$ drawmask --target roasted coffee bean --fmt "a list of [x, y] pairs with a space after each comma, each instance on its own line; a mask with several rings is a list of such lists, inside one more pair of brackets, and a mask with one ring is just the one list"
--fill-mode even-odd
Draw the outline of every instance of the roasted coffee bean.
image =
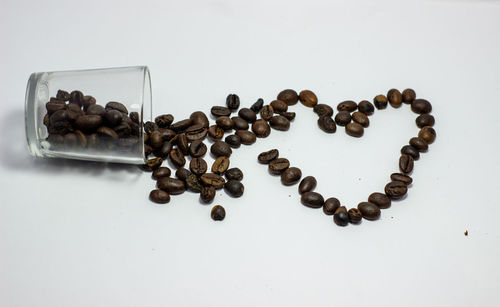
[[[97, 133], [94, 133], [87, 136], [87, 147], [90, 148], [95, 148], [99, 145], [100, 139]], [[148, 148], [147, 147], [151, 148], [150, 146], [146, 145], [145, 148], [145, 153], [146, 157], [148, 156], [147, 152]], [[151, 154], [151, 152], [148, 153]]]
[[169, 114], [165, 114], [163, 115], [158, 116], [155, 118], [155, 122], [159, 128], [166, 128], [172, 124], [174, 120], [174, 119], [173, 115]]
[[301, 199], [301, 203], [305, 206], [312, 208], [319, 208], [323, 207], [324, 201], [324, 199], [322, 195], [318, 193], [314, 192], [306, 192], [302, 194]]
[[362, 214], [360, 210], [355, 208], [352, 208], [348, 210], [349, 221], [353, 224], [358, 224], [361, 222], [362, 218]]
[[417, 127], [422, 128], [426, 126], [432, 126], [435, 124], [435, 120], [433, 116], [429, 114], [420, 114], [416, 119], [416, 123]]
[[407, 186], [404, 182], [398, 181], [392, 181], [386, 185], [384, 189], [385, 193], [389, 198], [393, 200], [402, 198], [407, 192]]
[[139, 124], [140, 122], [140, 117], [138, 112], [130, 112], [129, 117], [134, 123]]
[[418, 136], [419, 137], [423, 139], [423, 140], [427, 142], [427, 144], [432, 144], [434, 141], [436, 137], [436, 132], [432, 127], [426, 126], [419, 131]]
[[178, 134], [175, 140], [175, 144], [176, 143], [179, 150], [185, 155], [189, 154], [189, 144], [187, 138], [185, 134]]
[[143, 165], [143, 169], [146, 171], [153, 171], [159, 168], [161, 165], [163, 161], [163, 159], [159, 157], [156, 158], [148, 159], [145, 165]]
[[163, 142], [162, 146], [154, 151], [156, 156], [161, 157], [164, 159], [166, 159], [170, 153], [173, 148], [173, 144], [169, 141], [165, 141], [167, 142]]
[[299, 194], [303, 194], [307, 192], [310, 192], [314, 190], [317, 184], [315, 177], [311, 176], [307, 176], [302, 179], [299, 185], [298, 190]]
[[243, 173], [240, 169], [235, 167], [236, 168], [231, 168], [226, 170], [225, 173], [224, 173], [227, 180], [232, 180], [241, 181], [243, 178]]
[[416, 98], [416, 94], [414, 90], [407, 88], [409, 89], [405, 89], [402, 93], [402, 101], [407, 104], [411, 104], [415, 99]]
[[277, 116], [273, 116], [269, 121], [270, 126], [274, 129], [282, 131], [286, 131], [289, 129], [290, 125], [290, 121], [283, 116], [279, 115], [275, 115]]
[[58, 90], [56, 96], [57, 99], [62, 101], [66, 101], [70, 100], [70, 93], [69, 93], [66, 91], [62, 90]]
[[370, 115], [374, 113], [375, 109], [372, 103], [366, 100], [362, 100], [358, 105], [358, 109], [360, 113], [361, 112], [367, 115]]
[[379, 219], [381, 213], [380, 208], [376, 205], [372, 203], [368, 202], [362, 202], [358, 204], [358, 208], [364, 218], [368, 220], [375, 220]]
[[100, 105], [96, 104], [92, 104], [94, 105], [91, 105], [87, 108], [86, 113], [88, 115], [96, 115], [103, 116], [106, 112], [105, 108]]
[[192, 119], [188, 118], [190, 119], [185, 119], [177, 122], [170, 125], [169, 129], [170, 129], [178, 133], [184, 131], [193, 124]]
[[390, 105], [395, 108], [399, 108], [401, 106], [402, 102], [402, 95], [400, 91], [396, 89], [390, 89], [387, 94], [387, 97]]
[[339, 111], [343, 111], [352, 112], [356, 110], [358, 106], [356, 102], [348, 100], [342, 102], [337, 105], [337, 110]]
[[194, 158], [198, 157], [202, 157], [207, 151], [207, 147], [202, 141], [198, 140], [192, 142], [189, 147], [189, 152], [190, 156]]
[[268, 170], [273, 174], [274, 174], [278, 175], [282, 173], [288, 168], [289, 168], [290, 164], [289, 160], [285, 158], [276, 158], [268, 162]]
[[300, 169], [296, 167], [288, 167], [281, 175], [281, 180], [282, 184], [289, 186], [290, 185], [296, 184], [301, 178], [302, 174]]
[[191, 172], [194, 174], [199, 176], [205, 173], [206, 173], [208, 167], [207, 164], [204, 159], [200, 158], [193, 158], [190, 162], [189, 167]]
[[170, 159], [175, 166], [177, 167], [181, 167], [185, 165], [186, 161], [184, 155], [179, 148], [173, 148], [170, 152], [169, 157], [170, 155]]
[[64, 145], [67, 149], [71, 149], [75, 148], [78, 142], [78, 138], [77, 138], [76, 134], [72, 133], [68, 133], [64, 135], [64, 137], [63, 141]]
[[225, 184], [224, 186], [225, 190], [230, 196], [235, 197], [239, 197], [243, 195], [244, 191], [244, 186], [240, 181], [232, 180], [228, 180]]
[[346, 133], [351, 136], [355, 137], [359, 137], [363, 136], [364, 132], [364, 128], [360, 124], [353, 122], [346, 125]]
[[320, 129], [327, 133], [332, 133], [336, 132], [336, 124], [332, 117], [328, 116], [320, 116], [317, 122]]
[[104, 119], [107, 126], [112, 127], [114, 127], [118, 125], [122, 120], [122, 113], [116, 110], [108, 110], [103, 116]]
[[280, 100], [275, 100], [270, 103], [271, 107], [272, 106], [275, 113], [284, 112], [286, 112], [288, 109], [288, 105], [284, 102]]
[[217, 140], [221, 140], [224, 135], [224, 131], [223, 129], [216, 125], [213, 125], [208, 128], [208, 134], [212, 139]]
[[232, 153], [231, 147], [226, 143], [222, 141], [215, 141], [212, 145], [210, 149], [211, 153], [216, 157], [223, 156], [229, 157]]
[[150, 200], [156, 203], [160, 204], [164, 204], [169, 202], [170, 200], [170, 195], [166, 192], [162, 190], [158, 189], [154, 189], [156, 190], [152, 190], [149, 195]]
[[152, 175], [153, 179], [158, 180], [159, 178], [166, 177], [170, 177], [171, 173], [171, 172], [170, 168], [166, 167], [159, 167], [159, 168], [153, 171]]
[[323, 212], [327, 215], [333, 215], [340, 206], [340, 202], [337, 198], [333, 197], [326, 199], [323, 205]]
[[241, 139], [238, 135], [234, 134], [227, 136], [224, 141], [230, 146], [233, 148], [239, 148], [241, 145]]
[[112, 129], [117, 133], [117, 135], [121, 137], [125, 137], [131, 135], [132, 131], [132, 128], [126, 123], [122, 122], [117, 126]]
[[157, 131], [159, 129], [155, 122], [154, 123], [149, 121], [144, 124], [144, 130], [147, 134], [151, 134], [153, 131]]
[[49, 121], [50, 117], [48, 113], [44, 115], [43, 122], [44, 125], [47, 126], [49, 125]]
[[128, 115], [128, 111], [124, 104], [117, 102], [111, 101], [106, 104], [105, 109], [108, 110], [113, 109], [121, 112]]
[[221, 106], [213, 106], [211, 109], [211, 114], [216, 117], [223, 116], [228, 116], [231, 114], [231, 110], [229, 108]]
[[392, 175], [391, 173], [390, 179], [393, 181], [400, 181], [408, 185], [412, 184], [413, 180], [410, 176], [403, 174], [397, 173], [393, 173]]
[[62, 101], [55, 101], [51, 102], [47, 102], [45, 106], [46, 106], [47, 113], [50, 115], [57, 111], [66, 109], [66, 104]]
[[262, 120], [257, 120], [256, 122], [252, 124], [252, 130], [255, 134], [258, 137], [262, 138], [266, 137], [270, 135], [271, 130], [269, 125], [265, 120], [261, 119]]
[[64, 141], [64, 137], [62, 135], [56, 134], [49, 134], [47, 138], [47, 140], [50, 144], [51, 145], [50, 147], [51, 149], [60, 147], [61, 143], [62, 145]]
[[227, 170], [230, 164], [230, 161], [228, 157], [224, 156], [221, 156], [217, 158], [212, 165], [211, 170], [213, 173], [221, 175]]
[[77, 137], [79, 146], [83, 148], [85, 148], [86, 147], [88, 142], [87, 143], [87, 138], [85, 134], [81, 131], [79, 130], [77, 130], [74, 132]]
[[102, 117], [98, 115], [83, 115], [78, 117], [78, 118], [75, 122], [75, 126], [80, 130], [87, 132], [95, 131], [102, 123]]
[[206, 128], [201, 124], [195, 124], [186, 129], [185, 134], [188, 141], [191, 142], [198, 140], [204, 139], [207, 134], [207, 128]]
[[70, 96], [69, 101], [72, 102], [76, 103], [80, 105], [82, 105], [83, 98], [84, 96], [82, 92], [77, 90], [70, 92]]
[[110, 138], [115, 140], [119, 138], [119, 135], [112, 129], [108, 127], [102, 126], [97, 129], [97, 131], [98, 135], [102, 137]]
[[215, 197], [216, 191], [214, 187], [210, 186], [203, 186], [201, 189], [200, 195], [200, 199], [205, 203], [208, 203], [212, 202]]
[[264, 102], [265, 101], [261, 98], [260, 98], [249, 108], [256, 113], [259, 113], [263, 106]]
[[169, 194], [174, 195], [183, 194], [181, 193], [185, 192], [186, 188], [184, 181], [177, 179], [169, 177], [161, 177], [157, 182], [157, 184], [158, 188], [169, 193]]
[[387, 107], [388, 101], [387, 97], [384, 95], [377, 95], [373, 100], [375, 107], [380, 110], [383, 109], [385, 109]]
[[60, 134], [62, 135], [72, 130], [74, 130], [73, 129], [69, 121], [65, 120], [67, 121], [60, 121], [53, 123], [49, 123], [48, 130], [49, 134]]
[[242, 118], [238, 116], [234, 116], [236, 117], [232, 117], [231, 120], [233, 121], [234, 125], [234, 129], [237, 130], [247, 130], [249, 127], [249, 125], [247, 121]]
[[225, 179], [222, 177], [216, 174], [212, 173], [206, 173], [200, 176], [200, 178], [202, 183], [207, 186], [212, 186], [216, 189], [219, 189], [223, 187], [225, 183]]
[[218, 126], [224, 130], [229, 130], [233, 129], [234, 125], [234, 123], [229, 117], [225, 116], [221, 116], [217, 118], [216, 121], [217, 126]]
[[50, 115], [49, 122], [49, 124], [54, 124], [58, 122], [67, 122], [68, 120], [68, 111], [64, 110], [59, 110]]
[[421, 114], [427, 114], [431, 112], [432, 110], [432, 106], [429, 101], [428, 101], [424, 99], [415, 99], [411, 104], [411, 108], [414, 113]]
[[197, 112], [193, 112], [190, 116], [191, 121], [192, 119], [192, 124], [195, 125], [202, 125], [202, 127], [207, 128], [209, 127], [209, 121], [205, 113], [200, 111], [195, 111]]
[[351, 122], [351, 114], [347, 111], [341, 111], [336, 114], [335, 119], [336, 124], [340, 126], [345, 126]]
[[235, 94], [229, 94], [226, 99], [226, 103], [227, 107], [231, 110], [236, 110], [238, 109], [240, 105], [240, 101], [239, 97]]
[[269, 105], [264, 105], [260, 111], [260, 113], [261, 119], [266, 121], [273, 117], [274, 115], [274, 111], [273, 107]]
[[317, 114], [319, 116], [333, 116], [334, 110], [333, 112], [333, 108], [325, 104], [317, 104], [317, 105], [313, 107], [313, 112]]
[[215, 221], [221, 221], [225, 218], [226, 212], [225, 214], [225, 209], [221, 206], [219, 205], [217, 205], [213, 207], [211, 211], [211, 218]]
[[406, 145], [401, 148], [401, 154], [406, 154], [411, 156], [414, 160], [418, 160], [420, 156], [420, 154], [418, 150], [414, 147], [410, 145]]
[[154, 131], [150, 134], [149, 138], [149, 142], [153, 149], [157, 149], [163, 146], [163, 141], [161, 133], [158, 131]]
[[263, 164], [267, 164], [274, 160], [274, 159], [278, 158], [279, 155], [279, 151], [276, 149], [271, 149], [271, 150], [264, 152], [260, 153], [258, 156], [258, 161]]
[[299, 97], [296, 91], [291, 89], [285, 89], [278, 94], [277, 99], [282, 101], [286, 103], [288, 105], [294, 105], [298, 102], [299, 98]]
[[399, 160], [399, 167], [401, 172], [407, 174], [412, 172], [414, 164], [414, 160], [410, 155], [402, 154]]
[[368, 202], [369, 202], [374, 204], [381, 209], [385, 209], [390, 207], [391, 206], [391, 202], [390, 198], [386, 195], [382, 193], [377, 192], [373, 192], [368, 198]]
[[318, 104], [318, 99], [317, 97], [312, 91], [308, 90], [302, 90], [299, 95], [299, 99], [302, 104], [307, 107], [313, 107]]
[[359, 124], [364, 127], [368, 127], [369, 125], [369, 120], [366, 114], [365, 114], [361, 112], [354, 112], [352, 115], [352, 117], [353, 121], [358, 123]]
[[185, 181], [187, 189], [188, 189], [193, 192], [197, 193], [201, 192], [202, 186], [199, 179], [198, 178], [195, 174], [191, 173], [190, 172], [187, 176]]
[[176, 170], [175, 175], [179, 180], [186, 181], [187, 177], [192, 173], [189, 170], [183, 167], [181, 167]]
[[278, 113], [278, 114], [284, 117], [290, 121], [294, 120], [296, 116], [296, 113], [294, 112], [282, 112]]
[[345, 207], [346, 206], [342, 206], [338, 208], [334, 214], [333, 221], [339, 226], [347, 226], [349, 222], [349, 216]]
[[90, 106], [96, 104], [96, 99], [94, 97], [87, 95], [85, 97], [84, 95], [82, 102], [83, 108], [86, 112]]
[[428, 146], [427, 142], [423, 139], [419, 137], [414, 137], [410, 139], [409, 144], [414, 147], [420, 152], [424, 152], [428, 150]]
[[[75, 110], [75, 108], [70, 109], [70, 108], [67, 109], [68, 119], [71, 122], [77, 121], [76, 120], [79, 116], [84, 115], [84, 112], [78, 109], [79, 110]], [[72, 106], [75, 106], [75, 104], [72, 104]]]

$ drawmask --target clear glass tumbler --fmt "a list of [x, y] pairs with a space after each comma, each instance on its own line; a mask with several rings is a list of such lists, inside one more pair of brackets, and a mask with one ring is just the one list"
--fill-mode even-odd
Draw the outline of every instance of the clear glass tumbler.
[[25, 105], [25, 122], [28, 147], [31, 154], [37, 156], [120, 163], [143, 164], [146, 160], [144, 145], [144, 133], [143, 124], [152, 119], [152, 107], [150, 73], [146, 66], [34, 73], [30, 76], [27, 87]]

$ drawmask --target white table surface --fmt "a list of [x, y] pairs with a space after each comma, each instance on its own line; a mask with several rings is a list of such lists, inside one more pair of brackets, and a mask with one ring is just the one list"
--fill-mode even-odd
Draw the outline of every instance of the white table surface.
[[[500, 7], [499, 1], [103, 1], [36, 1], [2, 0], [0, 8], [0, 306], [438, 306], [500, 306], [500, 214], [499, 185]], [[212, 105], [223, 104], [228, 93], [237, 93], [246, 107], [262, 96], [269, 103], [282, 88], [314, 89], [321, 102], [334, 105], [345, 99], [369, 99], [390, 89], [411, 87], [433, 103], [438, 139], [417, 163], [408, 197], [384, 211], [379, 222], [363, 221], [360, 226], [337, 227], [330, 216], [301, 205], [296, 187], [285, 187], [255, 160], [259, 152], [275, 147], [306, 175], [315, 175], [319, 182], [317, 190], [327, 196], [336, 196], [348, 207], [355, 206], [372, 192], [381, 190], [397, 167], [400, 147], [418, 132], [409, 106], [375, 113], [363, 139], [349, 138], [341, 128], [334, 136], [322, 133], [316, 125], [316, 115], [299, 104], [291, 108], [298, 116], [288, 132], [273, 131], [270, 137], [235, 151], [230, 162], [244, 170], [245, 195], [235, 200], [221, 191], [214, 202], [225, 207], [228, 215], [222, 223], [210, 220], [210, 206], [201, 205], [193, 192], [174, 197], [167, 205], [155, 205], [146, 198], [155, 181], [135, 168], [32, 158], [28, 155], [24, 138], [24, 91], [30, 72], [122, 66], [149, 65], [152, 74], [154, 114], [171, 113], [179, 120], [196, 110], [208, 111]]]

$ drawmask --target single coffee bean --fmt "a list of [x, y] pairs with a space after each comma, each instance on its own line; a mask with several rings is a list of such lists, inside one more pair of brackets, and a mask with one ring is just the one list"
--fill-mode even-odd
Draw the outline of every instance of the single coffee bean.
[[329, 116], [320, 116], [317, 122], [320, 129], [327, 133], [332, 133], [336, 132], [336, 125], [334, 120]]
[[55, 101], [53, 102], [48, 102], [45, 104], [47, 112], [49, 115], [57, 111], [66, 109], [66, 104], [62, 101]]
[[110, 110], [111, 109], [116, 110], [128, 115], [128, 111], [124, 104], [123, 104], [119, 102], [110, 101], [112, 102], [108, 102], [105, 107], [106, 110]]
[[420, 114], [416, 119], [416, 123], [417, 127], [422, 128], [426, 126], [432, 126], [435, 124], [435, 120], [433, 116], [429, 114]]
[[240, 101], [239, 97], [235, 94], [229, 94], [226, 99], [226, 103], [227, 107], [231, 110], [236, 110], [238, 109], [240, 105]]
[[410, 139], [409, 144], [414, 147], [420, 152], [424, 152], [428, 150], [428, 146], [427, 142], [423, 139], [419, 137], [414, 137]]
[[406, 154], [411, 156], [414, 160], [418, 160], [420, 156], [420, 154], [418, 150], [414, 147], [410, 145], [406, 145], [401, 148], [401, 154]]
[[313, 107], [318, 104], [318, 99], [317, 97], [312, 91], [308, 90], [302, 90], [299, 95], [299, 99], [302, 104], [307, 107]]
[[419, 131], [418, 136], [419, 137], [423, 139], [423, 140], [427, 142], [427, 144], [432, 144], [434, 141], [436, 137], [436, 132], [432, 127], [426, 126]]
[[302, 194], [301, 199], [301, 203], [305, 206], [312, 208], [322, 208], [324, 203], [324, 199], [322, 195], [318, 193], [314, 192], [306, 192]]
[[149, 121], [144, 124], [144, 131], [148, 134], [150, 134], [154, 131], [159, 130], [158, 126], [154, 123]]
[[153, 171], [157, 169], [162, 165], [163, 161], [163, 159], [159, 157], [151, 159], [149, 159], [147, 160], [145, 165], [143, 165], [143, 169], [146, 171]]
[[271, 149], [271, 150], [264, 152], [260, 153], [258, 156], [258, 162], [259, 162], [263, 164], [267, 164], [274, 160], [274, 159], [278, 158], [279, 154], [279, 151], [276, 149]]
[[138, 112], [130, 112], [129, 117], [134, 123], [139, 124], [140, 122], [140, 117]]
[[155, 118], [155, 122], [159, 128], [166, 128], [172, 124], [174, 120], [174, 119], [173, 115], [169, 114], [165, 114], [163, 115], [158, 116]]
[[360, 113], [361, 112], [367, 115], [370, 115], [374, 113], [375, 109], [375, 108], [372, 103], [366, 100], [362, 100], [358, 105], [358, 109]]
[[355, 112], [352, 114], [352, 118], [354, 122], [356, 122], [365, 128], [369, 126], [369, 120], [366, 114], [365, 114], [361, 112]]
[[427, 114], [431, 112], [432, 110], [432, 106], [429, 101], [428, 101], [424, 99], [415, 99], [411, 104], [411, 108], [414, 113], [421, 114]]
[[57, 110], [59, 111], [55, 111], [52, 115], [51, 113], [49, 120], [49, 124], [54, 124], [58, 122], [65, 122], [65, 124], [68, 120], [68, 111], [64, 110]]
[[233, 134], [226, 137], [224, 141], [228, 144], [233, 148], [239, 148], [241, 145], [241, 138], [237, 135]]
[[81, 131], [79, 130], [77, 130], [74, 132], [77, 137], [79, 146], [83, 148], [85, 148], [86, 147], [88, 142], [87, 139], [86, 135]]
[[334, 214], [333, 221], [339, 226], [347, 226], [349, 222], [349, 216], [345, 207], [346, 206], [342, 206], [338, 208]]
[[[68, 119], [70, 122], [74, 122], [79, 116], [84, 115], [84, 112], [82, 110], [78, 109], [75, 108], [77, 107], [71, 107], [73, 108], [68, 107], [67, 110], [68, 115]], [[76, 104], [71, 103], [67, 106], [76, 106]]]
[[390, 198], [386, 195], [382, 193], [377, 192], [373, 192], [368, 198], [368, 202], [372, 203], [379, 207], [379, 208], [384, 209], [388, 208], [391, 206], [391, 202]]
[[399, 161], [399, 167], [401, 172], [404, 173], [411, 173], [413, 169], [414, 164], [414, 160], [413, 159], [410, 155], [402, 154]]
[[207, 164], [204, 159], [200, 158], [193, 158], [190, 162], [189, 167], [191, 172], [194, 174], [199, 176], [207, 172]]
[[200, 178], [202, 183], [207, 186], [212, 186], [216, 189], [220, 189], [224, 186], [225, 182], [225, 179], [222, 177], [216, 174], [212, 173], [206, 173], [200, 176]]
[[281, 112], [277, 114], [281, 115], [290, 121], [294, 120], [296, 116], [296, 113], [294, 112]]
[[275, 113], [282, 112], [286, 112], [288, 109], [288, 105], [284, 102], [280, 100], [275, 100], [270, 103], [271, 107], [272, 106]]
[[169, 177], [161, 177], [158, 181], [157, 179], [157, 184], [158, 188], [162, 190], [167, 192], [172, 195], [177, 195], [181, 194], [185, 192], [186, 188], [184, 181], [177, 179]]
[[66, 91], [62, 90], [58, 90], [56, 96], [56, 98], [63, 101], [66, 101], [70, 100], [70, 94]]
[[209, 126], [209, 121], [205, 113], [200, 111], [195, 111], [197, 112], [193, 112], [190, 116], [191, 121], [192, 120], [193, 125], [200, 125], [205, 128], [208, 128]]
[[269, 162], [268, 169], [272, 174], [274, 174], [278, 175], [282, 173], [288, 168], [289, 168], [290, 164], [289, 160], [285, 158], [276, 158]]
[[[296, 167], [288, 167], [281, 175], [281, 180], [282, 184], [289, 186], [290, 185], [296, 184], [301, 178], [302, 174], [300, 169]], [[310, 192], [308, 193], [312, 193], [314, 192]]]
[[70, 92], [70, 97], [69, 101], [72, 102], [78, 103], [78, 104], [82, 105], [82, 101], [84, 96], [82, 92], [77, 90]]
[[185, 182], [187, 189], [193, 192], [197, 193], [201, 192], [202, 186], [199, 179], [198, 178], [195, 174], [191, 173], [187, 174]]
[[214, 187], [210, 186], [205, 186], [201, 188], [200, 197], [200, 198], [204, 203], [208, 203], [212, 202], [215, 197], [216, 191]]
[[416, 94], [414, 90], [409, 88], [407, 89], [405, 89], [402, 93], [402, 101], [407, 104], [411, 104], [415, 99], [416, 98]]
[[260, 98], [249, 108], [256, 113], [259, 113], [263, 106], [264, 102], [265, 101], [261, 98]]
[[362, 214], [360, 210], [355, 208], [352, 208], [348, 210], [349, 221], [353, 224], [358, 224], [361, 222], [362, 218]]
[[264, 105], [260, 111], [260, 113], [261, 119], [266, 121], [270, 119], [274, 115], [274, 111], [273, 107], [269, 105]]
[[244, 185], [239, 181], [233, 180], [229, 180], [225, 183], [224, 187], [226, 192], [230, 195], [234, 197], [239, 197], [243, 195], [244, 191]]
[[171, 142], [167, 141], [163, 143], [161, 147], [155, 150], [155, 155], [164, 158], [162, 159], [166, 159], [170, 153], [173, 147], [173, 145]]
[[407, 185], [408, 185], [412, 184], [413, 180], [410, 176], [403, 174], [397, 173], [393, 173], [392, 175], [391, 173], [390, 179], [393, 181], [399, 181], [404, 183]]
[[212, 145], [210, 149], [212, 154], [217, 157], [222, 156], [224, 156], [229, 157], [232, 153], [231, 147], [226, 143], [222, 141], [215, 141]]
[[225, 214], [225, 209], [221, 206], [219, 205], [217, 205], [213, 207], [211, 211], [211, 218], [215, 221], [221, 221], [225, 218], [226, 212]]
[[183, 181], [185, 182], [187, 178], [191, 173], [189, 170], [183, 167], [181, 167], [176, 170], [175, 175], [178, 179]]
[[346, 125], [346, 133], [351, 136], [355, 137], [359, 137], [363, 136], [364, 132], [364, 128], [360, 124], [353, 122]]
[[154, 131], [150, 134], [149, 138], [149, 142], [151, 146], [155, 149], [159, 148], [163, 145], [163, 141], [161, 133], [158, 131]]
[[273, 116], [269, 121], [270, 126], [274, 129], [282, 131], [286, 131], [289, 129], [290, 125], [290, 121], [283, 116], [279, 115], [275, 115], [277, 116]]
[[193, 124], [192, 119], [188, 118], [190, 119], [185, 119], [177, 122], [170, 125], [169, 129], [170, 129], [178, 133], [184, 131]]
[[118, 125], [122, 120], [122, 113], [116, 110], [112, 110], [113, 109], [106, 111], [106, 112], [103, 116], [104, 119], [107, 126], [112, 127], [114, 127]]
[[375, 220], [379, 219], [381, 213], [380, 208], [376, 205], [372, 203], [368, 202], [362, 202], [358, 204], [358, 208], [364, 218], [368, 220]]
[[212, 139], [217, 140], [221, 140], [224, 135], [224, 131], [223, 129], [216, 125], [213, 125], [208, 128], [208, 134]]
[[83, 115], [78, 117], [78, 118], [75, 122], [75, 126], [80, 130], [87, 132], [95, 131], [102, 123], [102, 117], [98, 115]]
[[257, 120], [256, 122], [252, 124], [252, 130], [255, 134], [258, 137], [263, 138], [269, 136], [271, 131], [269, 125], [265, 120], [261, 119], [262, 120]]
[[317, 105], [313, 107], [313, 112], [317, 114], [319, 117], [324, 116], [333, 116], [333, 109], [329, 106], [325, 104], [317, 104]]
[[132, 131], [132, 129], [128, 123], [122, 122], [117, 126], [112, 129], [117, 133], [118, 136], [122, 137], [126, 137], [131, 135]]
[[387, 94], [387, 97], [391, 106], [395, 108], [399, 108], [401, 106], [402, 102], [402, 95], [400, 91], [396, 89], [390, 89]]
[[43, 120], [43, 124], [48, 127], [49, 123], [49, 119], [50, 117], [48, 113], [46, 115], [45, 113]]
[[153, 179], [158, 180], [159, 178], [166, 177], [170, 177], [171, 173], [171, 172], [170, 168], [166, 167], [159, 167], [159, 168], [153, 171], [152, 175]]
[[376, 108], [380, 110], [383, 109], [384, 109], [387, 107], [388, 101], [387, 97], [384, 95], [376, 95], [378, 96], [374, 97], [373, 102]]
[[241, 181], [243, 178], [243, 173], [240, 169], [235, 167], [236, 168], [231, 168], [226, 170], [225, 172], [225, 176], [227, 180], [232, 180]]
[[236, 116], [231, 118], [234, 124], [234, 129], [237, 130], [248, 130], [249, 126], [248, 122], [242, 118], [238, 116]]
[[94, 97], [87, 95], [83, 97], [82, 102], [83, 108], [86, 112], [90, 106], [96, 104], [96, 99]]
[[340, 206], [340, 202], [337, 198], [333, 197], [326, 199], [323, 205], [323, 212], [327, 215], [333, 215]]
[[213, 173], [221, 175], [227, 170], [230, 164], [230, 161], [228, 157], [224, 156], [221, 156], [217, 158], [212, 165], [211, 170]]
[[207, 152], [207, 147], [202, 141], [198, 140], [192, 142], [189, 147], [189, 152], [190, 156], [194, 158], [201, 157]]
[[184, 166], [186, 162], [184, 154], [183, 154], [179, 148], [173, 148], [170, 152], [169, 157], [172, 162], [176, 167], [180, 167]]
[[278, 94], [277, 99], [284, 102], [288, 105], [294, 105], [298, 102], [299, 98], [299, 97], [296, 91], [291, 89], [285, 89]]
[[250, 145], [256, 142], [256, 136], [253, 132], [246, 130], [238, 130], [234, 133], [240, 138], [241, 143], [245, 145]]
[[340, 126], [345, 126], [351, 122], [351, 114], [347, 111], [340, 111], [335, 117], [335, 122]]
[[343, 111], [352, 112], [356, 110], [358, 106], [356, 102], [348, 100], [342, 102], [337, 105], [337, 110], [339, 111]]
[[195, 124], [186, 129], [185, 134], [188, 141], [191, 142], [204, 139], [207, 134], [207, 128], [205, 127], [201, 124]]
[[234, 125], [234, 122], [229, 117], [225, 116], [221, 116], [217, 118], [216, 121], [217, 126], [218, 126], [224, 130], [229, 130], [233, 129]]
[[315, 177], [311, 176], [307, 176], [303, 178], [300, 183], [298, 189], [299, 194], [303, 194], [307, 192], [310, 192], [314, 190], [317, 184]]
[[404, 182], [398, 181], [392, 181], [386, 185], [384, 189], [385, 193], [389, 198], [393, 200], [402, 198], [407, 192], [407, 186]]
[[164, 204], [169, 202], [170, 200], [170, 195], [166, 192], [162, 190], [158, 189], [154, 189], [156, 190], [152, 190], [149, 195], [150, 200], [156, 203], [160, 204]]
[[178, 134], [175, 140], [175, 144], [176, 143], [179, 150], [185, 155], [189, 154], [189, 144], [187, 138], [185, 134]]
[[223, 116], [228, 116], [231, 114], [231, 110], [229, 108], [221, 106], [213, 106], [211, 109], [211, 114], [216, 117]]
[[68, 133], [64, 135], [64, 137], [63, 142], [65, 147], [68, 149], [74, 149], [76, 146], [78, 142], [78, 138], [77, 138], [76, 134], [72, 133]]

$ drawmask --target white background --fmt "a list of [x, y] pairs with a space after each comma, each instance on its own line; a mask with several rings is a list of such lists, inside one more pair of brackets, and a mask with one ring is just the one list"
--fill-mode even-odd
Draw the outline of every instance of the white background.
[[[500, 4], [496, 1], [118, 1], [35, 1], [1, 0], [0, 11], [0, 306], [431, 306], [499, 306], [500, 276], [499, 130], [500, 64]], [[433, 103], [438, 139], [416, 164], [414, 182], [406, 199], [392, 204], [377, 222], [363, 221], [360, 226], [337, 227], [330, 216], [301, 205], [295, 187], [285, 187], [255, 160], [259, 152], [275, 147], [306, 175], [316, 175], [319, 191], [327, 197], [336, 196], [348, 207], [355, 206], [372, 192], [381, 190], [397, 167], [400, 147], [418, 132], [409, 106], [375, 112], [363, 139], [349, 138], [341, 128], [333, 136], [322, 133], [316, 125], [316, 114], [299, 104], [291, 108], [298, 116], [288, 132], [272, 131], [270, 137], [235, 151], [230, 162], [244, 170], [245, 195], [235, 200], [220, 190], [214, 203], [224, 205], [228, 214], [222, 223], [210, 220], [211, 205], [201, 205], [193, 192], [174, 197], [167, 205], [155, 205], [146, 198], [155, 181], [135, 167], [37, 159], [28, 156], [24, 138], [24, 91], [31, 72], [122, 66], [149, 65], [152, 74], [154, 114], [171, 113], [181, 120], [197, 109], [208, 112], [211, 106], [223, 104], [228, 93], [237, 93], [246, 107], [262, 96], [268, 103], [284, 88], [315, 90], [321, 102], [334, 106], [344, 99], [367, 100], [390, 89], [411, 87]]]

